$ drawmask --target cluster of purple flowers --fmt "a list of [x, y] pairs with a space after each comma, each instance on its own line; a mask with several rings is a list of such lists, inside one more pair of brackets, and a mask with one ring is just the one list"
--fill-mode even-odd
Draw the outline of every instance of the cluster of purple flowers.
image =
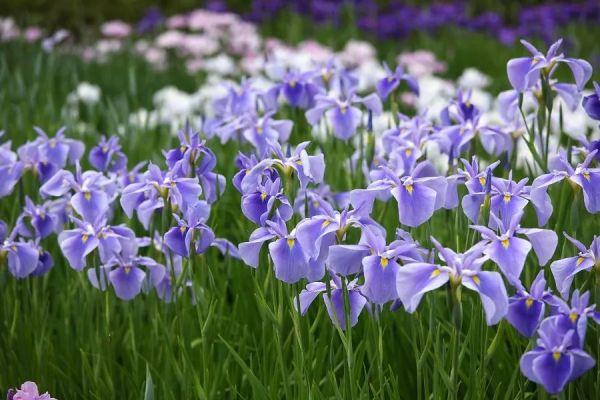
[[[276, 278], [291, 285], [304, 279], [309, 282], [295, 300], [302, 315], [320, 295], [333, 322], [343, 329], [356, 324], [365, 307], [379, 313], [385, 304], [414, 313], [426, 293], [446, 285], [452, 296], [454, 308], [460, 309], [462, 287], [479, 295], [489, 326], [506, 319], [522, 336], [538, 335], [537, 347], [523, 355], [520, 366], [525, 376], [555, 394], [594, 365], [594, 360], [583, 350], [588, 316], [600, 323], [600, 316], [589, 302], [589, 292], [569, 291], [575, 274], [600, 268], [600, 239], [595, 239], [590, 248], [564, 234], [577, 248], [580, 255], [552, 262], [550, 268], [558, 285], [558, 296], [547, 288], [543, 269], [528, 289], [522, 284], [526, 260], [533, 249], [539, 266], [547, 265], [553, 258], [559, 239], [555, 231], [543, 228], [554, 213], [548, 187], [566, 178], [576, 190], [581, 190], [586, 211], [593, 213], [600, 211], [600, 169], [592, 167], [598, 150], [582, 138], [581, 145], [550, 155], [543, 145], [546, 138], [542, 132], [529, 131], [530, 117], [518, 118], [514, 109], [520, 110], [523, 96], [532, 95], [541, 100], [555, 92], [571, 100], [574, 107], [580, 107], [581, 92], [591, 77], [591, 66], [584, 60], [567, 58], [559, 52], [560, 40], [545, 55], [526, 42], [522, 42], [533, 55], [509, 61], [507, 71], [513, 90], [500, 95], [506, 122], [494, 125], [485, 122], [467, 92], [460, 92], [439, 117], [439, 124], [432, 124], [423, 114], [412, 117], [398, 115], [393, 126], [384, 132], [369, 153], [360, 142], [373, 143], [372, 120], [403, 80], [409, 90], [418, 91], [418, 83], [398, 68], [378, 83], [376, 93], [358, 97], [352, 72], [330, 63], [314, 71], [287, 74], [271, 89], [259, 89], [249, 80], [216, 102], [222, 112], [207, 124], [207, 132], [227, 141], [234, 136], [254, 146], [253, 154], [239, 154], [234, 185], [242, 195], [242, 214], [257, 226], [248, 239], [239, 245], [239, 256], [249, 267], [258, 268], [261, 248], [268, 242], [268, 253]], [[366, 187], [336, 194], [324, 182], [325, 158], [318, 150], [310, 155], [308, 141], [294, 148], [286, 143], [292, 128], [291, 122], [272, 119], [282, 104], [303, 110], [313, 128], [321, 126], [332, 136], [358, 145], [347, 166], [365, 175]], [[438, 210], [460, 208], [471, 223], [472, 236], [481, 238], [461, 252], [443, 246], [432, 236], [430, 248], [413, 239], [410, 230], [427, 223]], [[506, 178], [493, 175], [501, 160], [484, 167], [474, 155], [471, 161], [461, 158], [471, 151], [476, 139], [491, 156], [509, 160], [519, 139], [530, 143], [536, 167], [543, 172], [529, 184], [529, 179], [514, 180], [511, 170]], [[385, 228], [374, 219], [375, 201], [387, 203], [392, 197], [397, 205], [399, 224], [410, 231], [399, 228], [392, 242], [388, 242]], [[426, 157], [430, 145], [449, 158], [448, 173], [442, 175]], [[575, 83], [561, 83], [554, 79], [555, 70], [562, 64], [570, 67]], [[598, 92], [585, 98], [583, 104], [590, 117], [598, 118]], [[528, 208], [536, 213], [538, 226], [523, 227]], [[525, 127], [531, 135], [514, 133]], [[574, 167], [572, 157], [581, 159]]]
[[253, 20], [262, 21], [267, 19], [275, 13], [284, 10], [291, 10], [321, 22], [341, 23], [346, 12], [351, 12], [361, 29], [375, 34], [381, 38], [404, 38], [415, 32], [431, 32], [444, 27], [457, 26], [491, 35], [506, 44], [512, 44], [520, 37], [540, 37], [548, 43], [555, 39], [558, 29], [571, 22], [596, 21], [600, 12], [600, 6], [593, 0], [574, 2], [553, 2], [532, 6], [524, 6], [519, 8], [515, 23], [510, 23], [505, 20], [504, 16], [493, 11], [488, 11], [474, 15], [466, 2], [458, 0], [453, 2], [440, 2], [429, 5], [425, 8], [402, 2], [381, 2], [370, 0], [353, 1], [351, 10], [346, 1], [336, 0], [314, 0], [299, 3], [287, 0], [254, 0], [248, 17]]
[[[54, 264], [53, 257], [44, 248], [52, 235], [57, 235], [59, 247], [71, 267], [79, 272], [85, 270], [91, 283], [102, 291], [112, 286], [117, 296], [125, 300], [132, 299], [142, 291], [156, 289], [158, 296], [168, 301], [176, 291], [175, 281], [190, 284], [186, 277], [181, 277], [183, 260], [206, 251], [209, 246], [217, 247], [225, 254], [236, 256], [235, 246], [223, 239], [218, 239], [206, 224], [210, 214], [210, 204], [216, 201], [225, 188], [225, 178], [213, 171], [216, 164], [215, 154], [199, 139], [199, 134], [188, 129], [180, 134], [180, 146], [165, 153], [166, 171], [154, 164], [149, 164], [145, 172], [141, 172], [146, 163], [139, 164], [129, 171], [127, 157], [121, 149], [118, 137], [101, 138], [99, 144], [90, 150], [88, 160], [92, 169], [84, 171], [79, 163], [85, 152], [83, 143], [66, 137], [62, 128], [52, 138], [37, 127], [38, 138], [19, 147], [17, 154], [10, 150], [10, 142], [2, 145], [2, 158], [7, 179], [3, 179], [3, 196], [11, 194], [24, 173], [31, 172], [40, 184], [37, 202], [26, 195], [24, 209], [9, 228], [5, 222], [0, 221], [0, 233], [2, 240], [0, 255], [7, 260], [10, 272], [17, 278], [42, 275], [49, 271]], [[149, 237], [137, 237], [129, 226], [112, 224], [119, 214], [120, 208], [130, 219], [134, 211]], [[140, 254], [141, 249], [147, 247], [146, 255]], [[19, 187], [19, 194], [24, 195], [23, 188]]]

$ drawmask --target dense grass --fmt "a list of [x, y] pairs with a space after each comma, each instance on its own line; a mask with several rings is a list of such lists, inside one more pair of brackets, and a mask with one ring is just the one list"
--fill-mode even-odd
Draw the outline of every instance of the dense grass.
[[[452, 350], [453, 332], [444, 290], [428, 295], [417, 313], [411, 316], [403, 311], [363, 314], [357, 327], [344, 334], [332, 325], [321, 301], [302, 318], [293, 309], [292, 298], [302, 287], [285, 285], [275, 279], [265, 254], [257, 272], [212, 251], [193, 259], [191, 269], [197, 297], [194, 303], [188, 295], [171, 304], [163, 303], [153, 294], [125, 302], [91, 287], [84, 275], [69, 268], [52, 236], [43, 244], [55, 256], [56, 266], [47, 276], [17, 281], [5, 270], [0, 271], [0, 388], [4, 390], [30, 378], [59, 399], [153, 398], [160, 399], [221, 398], [337, 398], [356, 399], [473, 398], [508, 399], [548, 396], [520, 374], [517, 363], [521, 354], [533, 346], [505, 322], [488, 329], [478, 297], [464, 292], [465, 321], [458, 339], [458, 362], [453, 367]], [[142, 160], [161, 161], [160, 151], [176, 144], [165, 129], [139, 130], [127, 126], [127, 115], [139, 107], [150, 107], [153, 93], [168, 83], [192, 91], [203, 79], [190, 77], [177, 67], [157, 73], [132, 57], [122, 55], [104, 65], [86, 64], [71, 56], [44, 53], [23, 44], [1, 44], [0, 55], [0, 125], [16, 145], [34, 137], [32, 126], [37, 125], [51, 132], [66, 123], [70, 135], [85, 140], [88, 150], [102, 133], [113, 134], [124, 123], [126, 134], [120, 139], [132, 165]], [[456, 76], [464, 66], [477, 66], [494, 77], [494, 92], [505, 87], [504, 67], [507, 59], [523, 51], [505, 48], [479, 35], [449, 31], [443, 41], [420, 37], [407, 47], [429, 47], [449, 63], [449, 76]], [[429, 234], [434, 233], [444, 244], [462, 251], [475, 240], [461, 209], [439, 212], [429, 223], [412, 231], [413, 236], [429, 248]], [[214, 206], [210, 223], [218, 235], [237, 243], [246, 240], [253, 227], [239, 212], [239, 195], [229, 183], [223, 198]], [[85, 130], [60, 114], [66, 95], [83, 79], [102, 86], [102, 103], [84, 112]], [[342, 161], [351, 150], [339, 142], [319, 143], [327, 157], [327, 181], [340, 191], [357, 183], [344, 169]], [[600, 225], [600, 218], [581, 211], [581, 198], [575, 196], [567, 230], [587, 244]], [[600, 371], [597, 367], [567, 387], [566, 398], [593, 398], [600, 383]], [[0, 201], [0, 216], [12, 222], [19, 211], [18, 199], [25, 193], [38, 196], [29, 176], [21, 190]], [[230, 179], [235, 172], [232, 161], [238, 149], [233, 142], [224, 147], [211, 142], [219, 160], [217, 170]], [[391, 237], [398, 223], [394, 204], [374, 210]], [[589, 326], [586, 349], [597, 359], [600, 355], [598, 328]], [[531, 254], [524, 275], [528, 285], [539, 268]], [[342, 39], [326, 29], [313, 35], [339, 46]], [[380, 50], [388, 60], [402, 48], [384, 42]], [[574, 250], [561, 239], [555, 258], [574, 254]], [[572, 192], [559, 187], [552, 190], [554, 204]], [[308, 137], [300, 121], [294, 132], [294, 141]], [[295, 112], [284, 110], [280, 116], [297, 117]], [[548, 226], [556, 227], [556, 216]]]

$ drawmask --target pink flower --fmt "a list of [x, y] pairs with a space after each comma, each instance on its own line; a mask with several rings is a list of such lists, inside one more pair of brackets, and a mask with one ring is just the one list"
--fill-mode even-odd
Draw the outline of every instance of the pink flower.
[[40, 395], [36, 383], [28, 381], [21, 385], [20, 389], [16, 391], [12, 397], [12, 400], [56, 400], [50, 396], [47, 392]]
[[105, 37], [123, 38], [129, 36], [131, 33], [131, 29], [130, 25], [122, 21], [118, 20], [114, 20], [112, 21], [108, 21], [101, 25], [101, 32]]
[[424, 50], [417, 50], [419, 51], [401, 53], [396, 59], [398, 63], [406, 67], [409, 74], [419, 77], [428, 76], [437, 73], [442, 73], [446, 71], [446, 64], [436, 59], [436, 57], [432, 52]]
[[40, 27], [36, 26], [30, 26], [25, 29], [24, 34], [23, 34], [26, 41], [31, 43], [41, 39], [43, 33]]

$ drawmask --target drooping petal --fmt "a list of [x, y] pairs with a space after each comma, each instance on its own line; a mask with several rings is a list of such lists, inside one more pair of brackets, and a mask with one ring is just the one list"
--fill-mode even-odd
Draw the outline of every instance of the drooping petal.
[[402, 224], [413, 227], [419, 226], [426, 221], [432, 216], [435, 209], [437, 195], [435, 190], [423, 185], [416, 184], [411, 186], [394, 187], [391, 192], [398, 202], [399, 219]]
[[329, 248], [327, 263], [330, 269], [343, 276], [357, 273], [361, 271], [363, 258], [369, 255], [370, 253], [369, 249], [362, 245], [334, 245]]
[[518, 232], [525, 234], [528, 238], [538, 259], [540, 265], [545, 265], [552, 257], [555, 251], [558, 241], [557, 235], [554, 231], [545, 229], [536, 229], [522, 229]]
[[112, 270], [109, 274], [109, 279], [115, 290], [116, 296], [124, 300], [132, 300], [141, 290], [142, 284], [146, 275], [140, 268], [134, 267], [119, 267]]
[[527, 255], [531, 249], [531, 245], [527, 240], [516, 237], [511, 237], [503, 240], [495, 240], [485, 249], [484, 254], [488, 255], [500, 268], [507, 278], [512, 279], [519, 279], [526, 260]]
[[521, 334], [527, 337], [533, 336], [543, 316], [544, 310], [544, 303], [538, 300], [533, 299], [529, 297], [522, 297], [520, 298], [511, 298], [509, 302], [508, 311], [506, 317], [509, 323]]
[[398, 298], [396, 286], [396, 282], [399, 265], [395, 260], [373, 255], [364, 258], [362, 262], [363, 266], [363, 271], [365, 279], [362, 291], [371, 301], [377, 304], [383, 304]]
[[539, 381], [549, 393], [553, 394], [561, 392], [571, 376], [573, 365], [572, 357], [566, 354], [561, 353], [557, 356], [550, 352], [548, 352], [534, 359], [532, 363], [532, 370]]
[[585, 257], [571, 257], [555, 261], [550, 266], [550, 268], [554, 277], [558, 290], [564, 298], [568, 298], [571, 285], [575, 275], [584, 270], [589, 270], [593, 267], [594, 262], [591, 258]]
[[109, 207], [108, 197], [103, 191], [87, 191], [76, 193], [71, 199], [71, 203], [75, 211], [82, 216], [85, 221], [92, 222], [105, 215]]
[[308, 270], [308, 265], [306, 257], [299, 242], [293, 238], [281, 238], [269, 244], [269, 252], [273, 261], [273, 265], [277, 279], [290, 284], [294, 283], [307, 276]]
[[442, 286], [449, 280], [449, 276], [447, 272], [443, 271], [436, 265], [424, 263], [410, 263], [399, 268], [397, 274], [396, 285], [397, 293], [407, 312], [411, 313], [415, 311], [419, 304], [423, 295], [427, 292], [434, 290]]
[[248, 242], [244, 242], [239, 244], [238, 248], [241, 259], [248, 265], [254, 268], [258, 268], [259, 260], [260, 250], [263, 245], [265, 241], [272, 239], [275, 236], [269, 232], [264, 228], [259, 228], [252, 233]]
[[[344, 304], [343, 289], [336, 289], [331, 292], [331, 300], [326, 293], [323, 294], [323, 298], [330, 318], [334, 324], [338, 324], [342, 330], [346, 330], [346, 324], [344, 308]], [[350, 325], [353, 326], [358, 322], [358, 318], [364, 307], [367, 301], [365, 297], [356, 290], [348, 291], [349, 317]]]
[[361, 119], [361, 111], [355, 107], [346, 106], [345, 108], [335, 107], [329, 110], [325, 113], [328, 120], [332, 127], [334, 135], [340, 139], [347, 140], [355, 134], [356, 130], [360, 123]]
[[520, 57], [522, 58], [511, 59], [507, 64], [507, 72], [509, 80], [514, 89], [520, 92], [522, 92], [526, 90], [530, 84], [528, 74], [531, 68], [532, 64], [532, 59], [528, 57]]
[[64, 231], [59, 234], [58, 240], [61, 250], [69, 262], [71, 267], [79, 271], [83, 269], [86, 265], [85, 260], [86, 256], [92, 252], [99, 244], [98, 239], [94, 236], [90, 236], [77, 230], [73, 230], [69, 231]]
[[190, 254], [190, 243], [186, 241], [186, 235], [188, 231], [188, 227], [174, 227], [165, 233], [164, 238], [164, 242], [165, 246], [169, 248], [173, 252], [183, 257], [188, 257]]
[[486, 271], [479, 271], [476, 275], [463, 277], [462, 284], [466, 287], [479, 293], [484, 309], [486, 316], [486, 321], [488, 325], [493, 325], [497, 323], [506, 315], [508, 308], [508, 297], [504, 283], [500, 274], [496, 272]]

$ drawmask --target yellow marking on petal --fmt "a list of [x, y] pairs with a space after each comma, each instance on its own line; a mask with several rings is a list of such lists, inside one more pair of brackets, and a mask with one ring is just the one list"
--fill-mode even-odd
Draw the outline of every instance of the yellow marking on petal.
[[589, 172], [584, 172], [583, 174], [584, 178], [588, 181], [590, 181], [590, 176]]
[[380, 162], [378, 159], [374, 159], [373, 161], [373, 165], [376, 166], [378, 166]]
[[390, 83], [393, 81], [394, 77], [395, 76], [388, 76], [387, 78], [387, 82]]
[[128, 274], [130, 273], [131, 267], [124, 267], [124, 271], [127, 275]]
[[442, 272], [438, 269], [436, 269], [431, 273], [429, 278], [432, 279], [440, 275], [441, 273]]
[[510, 195], [512, 194], [505, 194], [503, 197], [504, 202], [506, 203], [510, 202], [512, 196]]
[[504, 248], [508, 248], [510, 243], [509, 239], [505, 239], [501, 241], [502, 245]]
[[382, 268], [388, 267], [387, 266], [389, 262], [388, 258], [382, 257], [380, 259], [380, 264]]
[[411, 148], [407, 148], [405, 151], [405, 155], [408, 156], [410, 156], [412, 154], [412, 150]]
[[537, 63], [541, 60], [535, 57], [533, 58], [532, 59], [531, 66], [532, 64], [532, 66], [537, 64]]
[[529, 308], [533, 305], [534, 301], [532, 298], [527, 298], [525, 302], [527, 308]]
[[413, 185], [409, 184], [410, 185], [405, 185], [405, 189], [407, 190], [409, 194], [412, 194], [414, 190], [414, 189]]
[[187, 150], [187, 146], [185, 145], [181, 145], [179, 149], [181, 153], [183, 153]]
[[480, 177], [479, 180], [481, 186], [485, 186], [487, 181], [486, 182], [486, 178], [484, 177]]
[[473, 282], [478, 286], [479, 286], [481, 282], [480, 281], [479, 277], [477, 275], [473, 275], [472, 278]]
[[267, 197], [268, 196], [266, 192], [262, 192], [260, 196], [261, 200], [264, 201], [265, 201], [265, 200]]
[[579, 256], [576, 262], [576, 266], [579, 266], [585, 259], [585, 258], [580, 256], [580, 258]]
[[289, 239], [287, 239], [287, 243], [290, 249], [292, 249], [294, 247], [295, 243], [295, 239], [291, 238]]
[[92, 192], [87, 191], [85, 193], [84, 191], [84, 196], [87, 201], [90, 201], [92, 196], [91, 193]]
[[83, 243], [85, 244], [89, 238], [89, 235], [85, 234], [83, 234], [81, 238], [82, 242]]
[[184, 233], [186, 229], [186, 227], [184, 226], [182, 226], [179, 228], [181, 233]]
[[314, 208], [318, 208], [320, 205], [321, 204], [317, 201], [315, 201], [314, 200], [313, 205]]
[[17, 251], [17, 249], [16, 245], [12, 245], [11, 248], [13, 251]]
[[321, 227], [323, 228], [326, 228], [331, 222], [332, 221], [326, 220], [324, 221], [323, 222]]
[[347, 106], [343, 105], [341, 106], [340, 107], [340, 111], [343, 115], [344, 114], [347, 112]]
[[258, 133], [259, 135], [263, 133], [263, 127], [261, 126], [256, 126], [257, 135]]
[[52, 139], [49, 144], [51, 148], [55, 148], [57, 145], [57, 144], [56, 140]]
[[103, 145], [105, 146], [102, 146], [102, 151], [103, 153], [107, 153], [109, 151], [109, 147], [107, 145]]
[[573, 324], [577, 321], [578, 318], [578, 314], [573, 312], [569, 314], [569, 318]]
[[556, 351], [554, 352], [553, 353], [553, 358], [557, 363], [561, 358], [561, 352], [557, 351]]
[[293, 88], [297, 85], [297, 82], [294, 80], [293, 80], [289, 82], [290, 87]]
[[298, 165], [303, 165], [302, 161], [301, 160], [297, 160], [296, 163]]

